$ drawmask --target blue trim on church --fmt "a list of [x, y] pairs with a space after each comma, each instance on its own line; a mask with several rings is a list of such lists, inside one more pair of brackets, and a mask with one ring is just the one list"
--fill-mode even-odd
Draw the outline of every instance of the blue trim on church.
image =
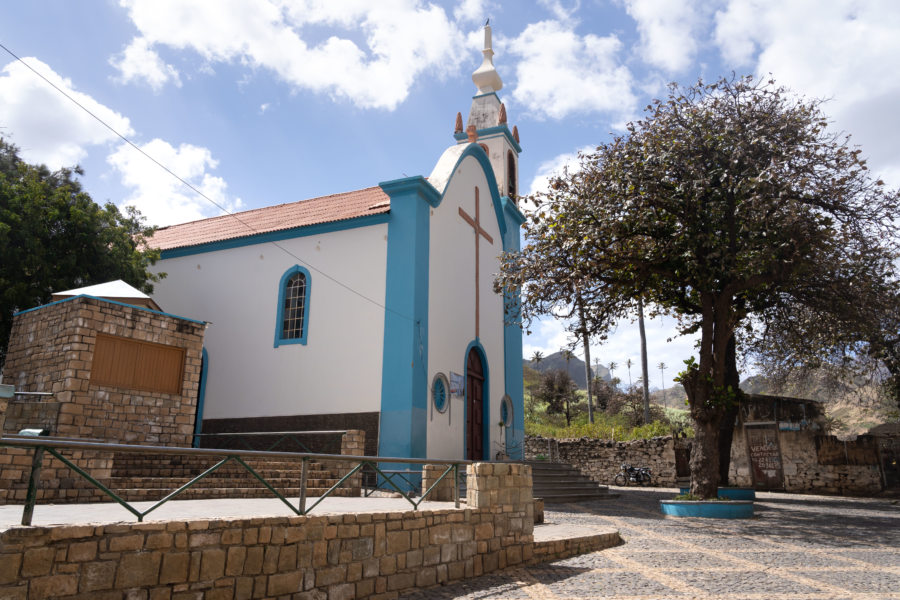
[[[504, 135], [511, 146], [520, 154], [522, 153], [522, 149], [520, 145], [513, 136], [507, 124], [500, 125], [476, 130], [478, 137], [481, 138], [493, 137], [493, 135]], [[468, 137], [467, 132], [459, 132], [454, 134], [454, 138], [458, 141], [465, 141]]]
[[[507, 451], [512, 460], [524, 460], [524, 391], [522, 358], [523, 354], [523, 346], [519, 298], [506, 291], [504, 295], [505, 312], [504, 317], [504, 381], [506, 392], [514, 402], [513, 424], [507, 430]], [[526, 218], [509, 197], [503, 196], [502, 201], [508, 232], [503, 242], [505, 252], [518, 252], [521, 246], [520, 229]]]
[[274, 242], [352, 229], [390, 222], [390, 213], [379, 214], [353, 218], [335, 222], [323, 223], [264, 233], [252, 234], [247, 236], [231, 239], [184, 247], [175, 248], [161, 251], [161, 260], [183, 257], [209, 252], [242, 247], [270, 242]]
[[[489, 159], [483, 148], [476, 143], [471, 143], [462, 153], [458, 159], [451, 172], [455, 173], [459, 166], [465, 158], [470, 156], [474, 158], [478, 161], [485, 173], [492, 203], [503, 243], [503, 249], [507, 252], [507, 222], [504, 216], [504, 208], [502, 198], [500, 197], [495, 175]], [[450, 186], [452, 175], [438, 201], [435, 206], [439, 205], [445, 193]], [[515, 235], [518, 237], [518, 228]]]
[[379, 184], [391, 200], [391, 217], [388, 223], [388, 232], [380, 427], [379, 436], [379, 456], [425, 458], [427, 450], [427, 418], [428, 384], [427, 378], [429, 259], [430, 233], [429, 220], [431, 207], [439, 204], [441, 198], [436, 189], [422, 177], [418, 176], [385, 182]]
[[[483, 456], [483, 460], [491, 460], [493, 456], [491, 442], [491, 426], [492, 422], [490, 408], [490, 369], [486, 352], [479, 339], [479, 337], [469, 343], [464, 354], [462, 372], [466, 374], [466, 381], [468, 386], [468, 357], [471, 350], [476, 349], [481, 358], [484, 378], [482, 401]], [[463, 451], [463, 457], [468, 456], [468, 449], [466, 445], [466, 425], [468, 421], [468, 390], [464, 404]]]
[[[294, 265], [284, 272], [279, 282], [275, 329], [274, 345], [275, 349], [281, 345], [286, 345], [297, 344], [306, 345], [309, 328], [309, 320], [311, 289], [311, 276], [309, 270], [299, 265]], [[284, 338], [283, 336], [285, 293], [287, 280], [296, 273], [301, 273], [305, 276], [303, 320], [301, 336], [298, 338]]]

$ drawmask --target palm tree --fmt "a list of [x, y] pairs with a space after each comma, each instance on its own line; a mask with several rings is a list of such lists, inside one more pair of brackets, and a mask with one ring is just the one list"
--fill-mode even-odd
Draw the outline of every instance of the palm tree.
[[611, 380], [614, 380], [614, 373], [615, 371], [618, 367], [617, 363], [613, 362], [609, 362], [608, 369], [610, 373]]
[[544, 357], [542, 352], [540, 351], [535, 351], [532, 356], [531, 358], [531, 362], [533, 362], [536, 370], [538, 366], [543, 359]]
[[625, 363], [626, 366], [628, 370], [629, 378], [629, 391], [632, 386], [631, 368], [633, 365], [633, 361], [629, 358], [628, 358]]
[[661, 373], [661, 389], [663, 392], [663, 403], [667, 408], [667, 396], [665, 384], [664, 373], [667, 366], [664, 362], [660, 362], [657, 366]]

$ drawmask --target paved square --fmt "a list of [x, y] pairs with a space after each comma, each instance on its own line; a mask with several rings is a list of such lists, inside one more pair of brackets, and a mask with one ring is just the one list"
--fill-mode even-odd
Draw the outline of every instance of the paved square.
[[511, 570], [441, 587], [422, 590], [403, 597], [411, 599], [485, 599], [490, 598], [544, 600], [611, 598], [622, 600], [715, 600], [900, 600], [900, 504], [897, 500], [840, 498], [767, 493], [759, 494], [755, 519], [745, 520], [663, 518], [658, 509], [658, 499], [672, 498], [673, 490], [622, 489], [620, 499], [579, 504], [547, 505], [546, 522], [580, 527], [610, 525], [618, 528], [625, 543], [611, 549], [535, 567]]

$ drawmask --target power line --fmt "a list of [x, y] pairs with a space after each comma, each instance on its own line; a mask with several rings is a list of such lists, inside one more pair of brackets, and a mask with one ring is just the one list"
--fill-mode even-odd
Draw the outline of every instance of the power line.
[[[142, 149], [70, 95], [28, 64], [21, 58], [0, 42], [0, 47], [30, 71], [37, 76], [131, 147], [177, 180], [182, 184], [210, 203], [224, 213], [237, 221], [253, 234], [262, 233], [233, 213], [212, 199], [188, 181], [184, 179]], [[327, 279], [380, 308], [413, 322], [413, 318], [389, 308], [383, 304], [369, 297], [321, 270], [305, 260], [297, 256], [275, 241], [265, 242], [271, 244]]]

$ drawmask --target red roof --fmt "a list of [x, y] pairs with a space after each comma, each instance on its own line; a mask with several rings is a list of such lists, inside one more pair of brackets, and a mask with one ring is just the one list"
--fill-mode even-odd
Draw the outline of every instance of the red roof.
[[148, 242], [151, 247], [165, 250], [251, 236], [266, 233], [387, 213], [390, 209], [390, 197], [378, 186], [369, 188], [252, 210], [159, 228]]

